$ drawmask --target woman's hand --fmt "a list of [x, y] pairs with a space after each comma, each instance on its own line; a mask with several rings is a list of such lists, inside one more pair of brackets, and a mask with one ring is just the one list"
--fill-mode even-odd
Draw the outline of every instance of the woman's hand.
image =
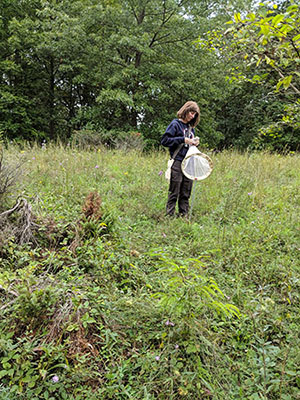
[[185, 140], [185, 144], [192, 145], [194, 145], [194, 139], [193, 139], [186, 137]]
[[192, 138], [187, 138], [186, 136], [185, 141], [185, 143], [189, 145], [193, 145], [198, 146], [199, 144], [199, 138], [197, 137], [190, 139]]
[[200, 145], [199, 144], [199, 138], [198, 137], [194, 137], [193, 139], [194, 143], [192, 143], [196, 146]]

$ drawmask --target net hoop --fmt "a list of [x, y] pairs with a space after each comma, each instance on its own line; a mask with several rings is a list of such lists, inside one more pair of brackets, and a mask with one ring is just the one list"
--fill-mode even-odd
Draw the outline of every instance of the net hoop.
[[[213, 163], [210, 157], [206, 154], [202, 153], [197, 149], [195, 150], [193, 149], [192, 153], [187, 155], [182, 162], [181, 168], [184, 175], [188, 178], [192, 180], [198, 181], [203, 180], [209, 177], [212, 172], [213, 168]], [[192, 157], [200, 157], [205, 159], [208, 163], [208, 168], [206, 172], [203, 175], [195, 177], [194, 175], [190, 175], [185, 169], [186, 164], [189, 160]]]

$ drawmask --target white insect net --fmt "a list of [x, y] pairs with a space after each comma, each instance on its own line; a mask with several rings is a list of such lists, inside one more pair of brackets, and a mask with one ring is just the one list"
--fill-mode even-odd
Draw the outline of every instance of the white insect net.
[[203, 180], [207, 178], [211, 174], [213, 167], [211, 159], [206, 155], [202, 153], [198, 150], [196, 146], [190, 146], [190, 147], [182, 163], [182, 171], [189, 179], [194, 180]]

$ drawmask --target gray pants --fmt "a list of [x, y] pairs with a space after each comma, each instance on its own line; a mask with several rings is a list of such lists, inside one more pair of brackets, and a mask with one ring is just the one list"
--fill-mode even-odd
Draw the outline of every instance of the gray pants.
[[173, 216], [175, 212], [176, 203], [178, 200], [178, 207], [179, 215], [184, 216], [188, 214], [189, 208], [189, 200], [191, 193], [193, 181], [189, 179], [182, 173], [181, 166], [181, 161], [175, 160], [172, 166], [171, 171], [171, 176], [169, 188], [168, 198], [166, 207], [166, 211], [167, 215]]

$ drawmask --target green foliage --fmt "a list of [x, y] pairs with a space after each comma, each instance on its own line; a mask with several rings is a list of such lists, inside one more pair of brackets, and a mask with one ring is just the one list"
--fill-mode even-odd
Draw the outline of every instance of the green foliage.
[[208, 398], [236, 400], [240, 398], [277, 400], [297, 398], [299, 390], [298, 367], [299, 263], [298, 258], [299, 154], [280, 155], [260, 152], [242, 154], [227, 151], [213, 155], [214, 173], [205, 181], [195, 184], [193, 209], [189, 220], [164, 218], [164, 212], [168, 186], [159, 172], [165, 167], [167, 156], [161, 152], [118, 151], [100, 148], [95, 151], [46, 143], [43, 147], [9, 146], [6, 152], [9, 159], [23, 155], [27, 160], [22, 191], [28, 198], [39, 197], [32, 206], [39, 229], [35, 236], [36, 244], [21, 245], [11, 238], [2, 240], [0, 255], [0, 364], [0, 399], [125, 399], [153, 399]]
[[1, 112], [0, 131], [7, 133], [6, 134], [6, 139], [16, 139], [14, 140], [23, 139], [38, 139], [40, 135], [38, 133], [34, 128], [30, 117], [28, 108], [29, 104], [29, 100], [21, 96], [17, 96], [7, 91], [1, 91], [0, 102], [0, 114]]
[[98, 148], [104, 145], [112, 146], [113, 142], [114, 144], [114, 139], [110, 132], [106, 131], [102, 132], [92, 131], [94, 130], [84, 129], [86, 130], [75, 131], [72, 136], [71, 138], [72, 144], [77, 145], [84, 148]]
[[199, 260], [188, 260], [193, 263], [189, 268], [187, 265], [179, 265], [167, 259], [161, 253], [159, 260], [163, 266], [155, 272], [162, 277], [164, 284], [160, 292], [155, 293], [154, 297], [159, 298], [161, 307], [167, 312], [177, 317], [182, 317], [190, 325], [194, 322], [193, 319], [200, 315], [204, 306], [214, 311], [224, 317], [230, 315], [239, 316], [239, 310], [235, 306], [228, 304], [224, 304], [223, 300], [225, 296], [216, 283], [212, 278], [203, 276], [202, 269], [206, 266]]
[[[300, 21], [299, 14], [299, 5], [292, 3], [280, 13], [276, 4], [271, 10], [269, 5], [261, 3], [256, 12], [249, 12], [246, 17], [242, 17], [240, 13], [236, 13], [232, 21], [226, 22], [233, 25], [224, 32], [225, 38], [217, 30], [210, 33], [208, 41], [210, 46], [214, 46], [232, 57], [237, 56], [244, 59], [247, 69], [255, 75], [249, 81], [260, 83], [264, 81], [268, 76], [270, 71], [275, 70], [278, 76], [275, 82], [275, 88], [277, 92], [282, 86], [285, 90], [289, 89], [299, 95], [298, 81], [299, 83], [299, 75], [298, 71], [299, 63], [300, 37], [298, 34]], [[247, 79], [247, 71], [244, 77], [240, 71], [240, 67], [235, 67], [232, 72], [234, 79]], [[259, 72], [262, 67], [262, 73]]]
[[[299, 55], [300, 47], [299, 26], [299, 6], [292, 1], [282, 5], [281, 10], [275, 5], [260, 3], [256, 10], [251, 10], [245, 16], [242, 12], [235, 13], [233, 18], [227, 22], [227, 26], [209, 31], [198, 40], [198, 45], [203, 48], [215, 53], [226, 65], [228, 73], [227, 79], [235, 88], [233, 94], [229, 96], [225, 111], [229, 111], [229, 122], [227, 112], [221, 126], [227, 130], [223, 144], [227, 145], [238, 145], [239, 147], [254, 146], [258, 143], [263, 147], [281, 150], [288, 148], [296, 151], [299, 145], [297, 138], [299, 131], [297, 125], [286, 123], [290, 116], [291, 120], [299, 118], [294, 96], [300, 94], [299, 83]], [[289, 117], [283, 115], [283, 109], [273, 114], [266, 115], [266, 110], [277, 108], [282, 102], [284, 107], [288, 109]], [[240, 107], [229, 102], [236, 99], [236, 92], [240, 93], [237, 102], [240, 102]], [[248, 108], [245, 120], [242, 109], [243, 105]], [[260, 90], [249, 87], [249, 83], [260, 86]], [[237, 122], [232, 119], [238, 114]]]
[[73, 145], [77, 145], [84, 148], [98, 148], [103, 146], [107, 146], [113, 148], [124, 150], [134, 149], [139, 150], [143, 150], [144, 146], [143, 138], [141, 133], [137, 131], [124, 132], [122, 131], [114, 130], [99, 132], [91, 130], [83, 130], [75, 132], [72, 136], [71, 141]]
[[266, 147], [272, 150], [291, 149], [295, 149], [295, 150], [300, 148], [300, 102], [299, 100], [292, 104], [285, 106], [284, 113], [281, 120], [260, 129], [260, 133], [258, 137], [253, 141], [258, 148], [262, 147]]
[[227, 85], [223, 78], [225, 69], [214, 57], [198, 50], [193, 43], [199, 34], [224, 19], [225, 5], [221, 2], [212, 5], [188, 0], [183, 3], [173, 0], [168, 1], [168, 5], [159, 0], [149, 2], [137, 1], [129, 7], [127, 1], [114, 2], [106, 1], [99, 4], [92, 0], [55, 2], [38, 1], [26, 2], [15, 0], [9, 4], [0, 5], [1, 20], [0, 33], [1, 58], [0, 63], [0, 106], [1, 116], [0, 127], [8, 140], [52, 140], [58, 138], [63, 141], [69, 141], [74, 131], [83, 133], [87, 139], [87, 131], [100, 133], [97, 141], [112, 143], [122, 133], [126, 133], [116, 145], [123, 148], [132, 137], [131, 132], [142, 132], [144, 141], [134, 141], [133, 145], [139, 148], [145, 144], [147, 148], [158, 147], [161, 135], [170, 121], [184, 102], [190, 99], [197, 101], [201, 108], [202, 121], [199, 130], [203, 145], [216, 147], [223, 137], [218, 125], [220, 106], [226, 96]]

